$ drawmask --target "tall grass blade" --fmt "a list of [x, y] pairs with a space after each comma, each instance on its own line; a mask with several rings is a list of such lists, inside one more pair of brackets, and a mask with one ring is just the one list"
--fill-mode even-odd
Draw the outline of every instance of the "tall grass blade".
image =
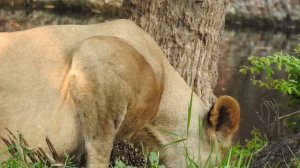
[[188, 107], [188, 114], [187, 129], [187, 135], [189, 130], [190, 124], [192, 110], [192, 106], [193, 96], [193, 88], [192, 90], [190, 100]]
[[242, 148], [242, 152], [239, 157], [238, 163], [238, 167], [241, 167], [243, 158], [243, 150]]
[[232, 147], [229, 152], [229, 155], [227, 161], [226, 167], [229, 168], [230, 166], [231, 157], [232, 153]]
[[161, 147], [164, 148], [165, 148], [176, 144], [184, 141], [188, 139], [186, 138], [183, 138], [176, 140], [166, 144]]
[[176, 132], [169, 131], [164, 129], [160, 129], [160, 132], [168, 134], [174, 136], [178, 137], [181, 135], [174, 133]]
[[57, 161], [59, 160], [58, 154], [55, 149], [53, 145], [48, 137], [46, 137], [46, 141], [49, 149], [52, 155], [54, 160]]
[[252, 159], [253, 155], [251, 153], [249, 160], [248, 159], [248, 163], [246, 167], [247, 168], [249, 168], [252, 161]]

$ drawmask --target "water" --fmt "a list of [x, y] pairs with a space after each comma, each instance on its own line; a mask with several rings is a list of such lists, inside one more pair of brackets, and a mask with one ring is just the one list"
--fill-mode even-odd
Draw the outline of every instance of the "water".
[[239, 134], [239, 139], [242, 141], [249, 138], [251, 130], [255, 127], [261, 129], [263, 129], [262, 123], [255, 112], [261, 112], [261, 105], [264, 100], [274, 100], [279, 104], [281, 113], [285, 114], [296, 110], [286, 106], [287, 102], [287, 98], [281, 94], [277, 92], [264, 89], [253, 86], [250, 82], [250, 75], [243, 76], [238, 72], [240, 65], [247, 65], [247, 59], [250, 55], [261, 56], [271, 55], [273, 53], [282, 51], [283, 52], [292, 54], [295, 47], [300, 40], [298, 40], [299, 36], [300, 35], [280, 32], [264, 31], [238, 30], [226, 30], [224, 34], [225, 38], [221, 46], [221, 54], [218, 65], [219, 73], [218, 83], [215, 89], [215, 93], [217, 96], [226, 94], [235, 97], [240, 102], [241, 110], [241, 120]]
[[[219, 61], [219, 76], [218, 83], [215, 89], [215, 93], [217, 96], [226, 94], [235, 97], [240, 103], [242, 112], [241, 119], [241, 124], [238, 137], [242, 142], [246, 139], [250, 137], [250, 132], [254, 127], [258, 128], [262, 128], [262, 125], [254, 111], [260, 111], [260, 107], [263, 100], [272, 100], [273, 98], [279, 103], [286, 103], [287, 99], [280, 94], [275, 92], [258, 88], [251, 85], [249, 81], [250, 75], [242, 76], [238, 71], [239, 67], [247, 63], [248, 56], [252, 55], [261, 56], [270, 54], [278, 51], [291, 52], [299, 41], [297, 35], [288, 33], [267, 31], [247, 30], [226, 30], [224, 34], [224, 40], [221, 47], [221, 53]], [[56, 24], [89, 24], [102, 22], [110, 18], [97, 15], [87, 14], [82, 15], [74, 13], [58, 13], [39, 11], [32, 11], [0, 9], [0, 31], [15, 31], [43, 25]], [[284, 107], [280, 110], [286, 113], [293, 111], [294, 109]]]

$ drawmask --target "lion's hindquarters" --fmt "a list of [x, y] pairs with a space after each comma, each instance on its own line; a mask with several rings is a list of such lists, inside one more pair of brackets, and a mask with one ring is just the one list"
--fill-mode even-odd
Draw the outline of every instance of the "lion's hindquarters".
[[119, 132], [117, 137], [130, 136], [125, 134], [134, 134], [134, 131], [143, 128], [156, 114], [162, 92], [156, 84], [155, 76], [141, 55], [124, 42], [114, 37], [104, 37], [101, 36], [88, 39], [79, 44], [74, 50], [72, 63], [69, 74], [69, 90], [72, 98], [75, 104], [83, 130], [85, 144], [87, 155], [88, 167], [107, 167], [113, 143], [117, 132]]

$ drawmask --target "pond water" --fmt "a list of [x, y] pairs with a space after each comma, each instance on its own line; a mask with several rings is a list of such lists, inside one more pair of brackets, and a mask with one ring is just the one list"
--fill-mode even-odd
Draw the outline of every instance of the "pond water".
[[[224, 40], [221, 47], [221, 53], [219, 61], [219, 76], [218, 83], [215, 89], [215, 93], [217, 96], [226, 94], [235, 97], [240, 103], [242, 113], [241, 118], [241, 124], [238, 137], [242, 142], [246, 139], [250, 137], [250, 132], [254, 127], [258, 128], [262, 128], [261, 122], [254, 111], [260, 111], [260, 107], [263, 100], [271, 100], [275, 99], [277, 102], [286, 103], [287, 99], [280, 94], [272, 91], [262, 89], [252, 86], [249, 79], [250, 75], [242, 76], [238, 71], [239, 67], [247, 63], [248, 56], [252, 55], [261, 56], [280, 51], [291, 53], [291, 52], [299, 41], [299, 36], [295, 34], [279, 32], [246, 30], [226, 30], [224, 33]], [[31, 28], [42, 25], [57, 24], [87, 24], [103, 22], [107, 17], [96, 16], [87, 14], [83, 15], [77, 14], [53, 13], [46, 13], [42, 11], [34, 11], [28, 12], [20, 10], [14, 10], [0, 9], [0, 31], [13, 31]], [[293, 111], [293, 109], [284, 106], [280, 110], [286, 113]]]
[[[293, 50], [299, 42], [299, 35], [295, 34], [280, 32], [244, 30], [226, 30], [224, 34], [224, 40], [221, 46], [221, 53], [218, 65], [219, 76], [217, 85], [215, 89], [215, 93], [217, 96], [226, 94], [235, 97], [240, 102], [241, 110], [241, 120], [239, 134], [239, 138], [242, 142], [250, 137], [250, 133], [253, 128], [263, 129], [263, 125], [256, 113], [257, 112], [261, 113], [261, 106], [264, 100], [271, 101], [277, 101], [281, 115], [295, 111], [297, 109], [286, 106], [288, 99], [277, 92], [256, 87], [251, 84], [250, 79], [250, 75], [243, 75], [239, 73], [239, 67], [242, 65], [247, 65], [247, 59], [250, 55], [261, 56], [271, 55], [273, 53], [281, 51], [285, 53], [293, 54]], [[264, 109], [264, 110], [266, 114], [266, 109]]]

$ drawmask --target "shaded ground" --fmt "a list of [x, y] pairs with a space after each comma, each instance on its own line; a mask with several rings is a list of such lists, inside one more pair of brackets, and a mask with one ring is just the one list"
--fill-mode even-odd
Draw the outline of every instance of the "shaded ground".
[[146, 164], [146, 159], [143, 155], [141, 151], [133, 146], [134, 145], [126, 141], [119, 141], [114, 143], [113, 151], [112, 151], [111, 155], [110, 164], [112, 168], [116, 160], [120, 160], [127, 165], [129, 165], [140, 168], [147, 167]]
[[290, 138], [283, 138], [279, 140], [275, 143], [270, 144], [267, 146], [255, 156], [254, 160], [251, 165], [252, 168], [271, 167], [279, 167], [277, 168], [286, 167], [295, 167], [300, 166], [299, 161], [298, 159], [298, 164], [297, 162], [297, 158], [299, 159], [300, 155], [300, 133], [297, 134]]

